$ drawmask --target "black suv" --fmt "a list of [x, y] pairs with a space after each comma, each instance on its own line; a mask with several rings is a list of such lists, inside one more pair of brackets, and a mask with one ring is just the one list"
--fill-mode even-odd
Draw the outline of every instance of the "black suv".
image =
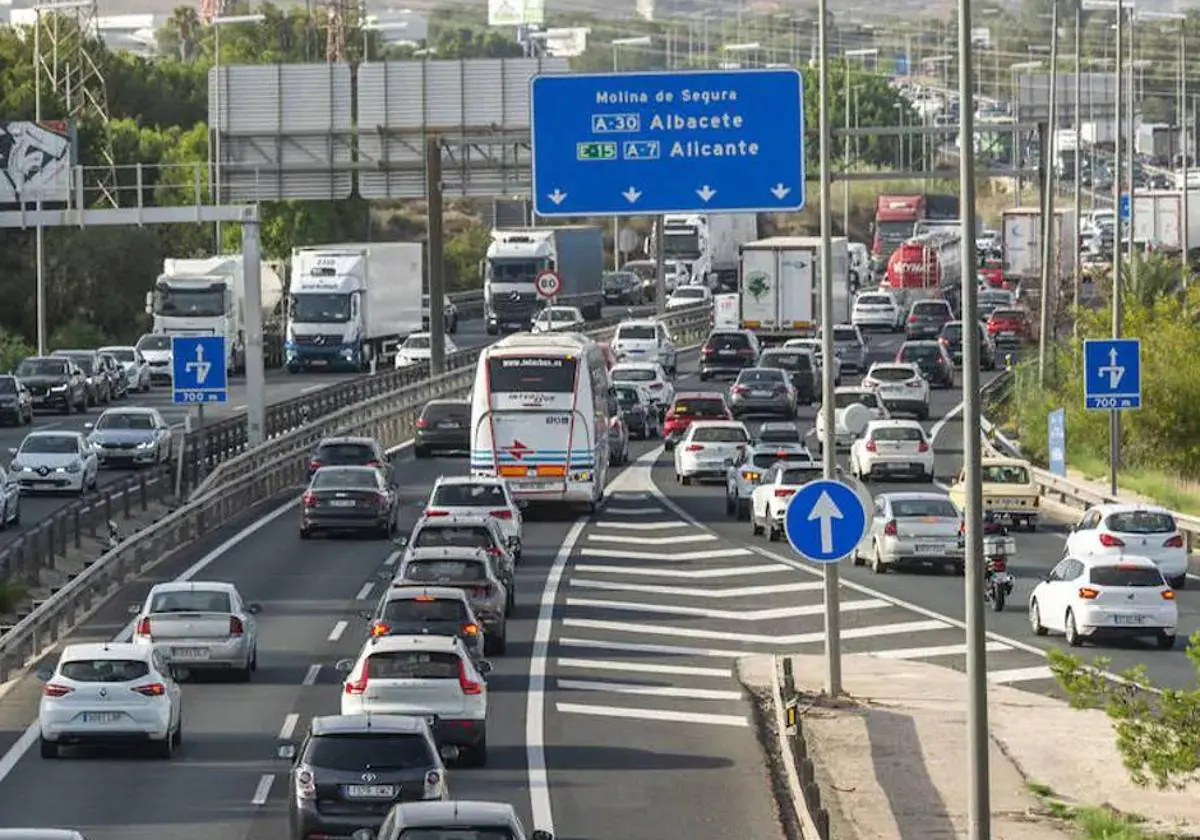
[[292, 838], [303, 840], [315, 835], [348, 837], [361, 828], [379, 829], [393, 806], [399, 803], [447, 799], [446, 772], [428, 723], [423, 717], [394, 715], [315, 716], [300, 748], [281, 751], [281, 756], [292, 758], [289, 792], [289, 818]]
[[309, 459], [308, 474], [310, 479], [321, 467], [332, 466], [373, 466], [388, 473], [390, 482], [389, 458], [378, 441], [367, 437], [335, 437], [322, 439]]
[[105, 370], [99, 353], [94, 350], [54, 350], [51, 356], [70, 359], [79, 368], [85, 378], [87, 397], [87, 405], [91, 407], [109, 403], [112, 398], [111, 382]]
[[793, 386], [796, 390], [798, 404], [813, 404], [817, 399], [821, 384], [817, 380], [815, 360], [812, 354], [801, 348], [770, 348], [762, 352], [759, 363], [760, 367], [782, 369], [790, 375]]
[[945, 300], [926, 300], [914, 303], [911, 308], [905, 324], [906, 339], [936, 339], [945, 324], [955, 319], [950, 306]]
[[[963, 360], [963, 321], [948, 321], [944, 326], [938, 340], [945, 348], [956, 366], [962, 366]], [[990, 371], [996, 369], [997, 363], [997, 354], [995, 344], [987, 332], [986, 325], [977, 325], [980, 343], [980, 361], [982, 369]]]
[[60, 357], [31, 357], [23, 360], [15, 370], [15, 374], [30, 391], [35, 409], [57, 409], [67, 415], [74, 409], [79, 412], [84, 412], [88, 406], [88, 395], [86, 379], [83, 373], [71, 359]]
[[760, 346], [753, 332], [729, 330], [712, 332], [701, 348], [700, 380], [704, 381], [720, 375], [735, 376], [744, 369], [757, 366]]
[[932, 387], [951, 388], [955, 385], [955, 370], [953, 362], [945, 347], [939, 341], [908, 341], [903, 344], [896, 355], [895, 362], [913, 364], [919, 368], [922, 375]]
[[436, 451], [468, 451], [470, 447], [470, 404], [464, 400], [433, 400], [426, 404], [416, 424], [416, 431], [414, 445], [414, 454], [419, 458], [429, 457]]

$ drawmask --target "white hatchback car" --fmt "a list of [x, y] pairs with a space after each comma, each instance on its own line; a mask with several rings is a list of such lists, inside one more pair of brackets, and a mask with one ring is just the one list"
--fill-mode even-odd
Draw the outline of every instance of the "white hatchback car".
[[61, 747], [97, 743], [109, 744], [122, 742], [148, 744], [159, 758], [171, 758], [182, 737], [182, 693], [164, 656], [155, 650], [126, 643], [86, 643], [66, 645], [54, 670], [39, 672], [39, 677], [45, 684], [39, 707], [40, 751], [42, 759], [59, 758]]
[[1162, 650], [1172, 650], [1175, 644], [1178, 620], [1178, 609], [1174, 591], [1167, 583], [1155, 562], [1145, 556], [1069, 556], [1061, 560], [1032, 591], [1028, 612], [1031, 628], [1036, 635], [1043, 636], [1051, 631], [1062, 632], [1070, 646], [1081, 646], [1085, 639], [1154, 637]]
[[99, 352], [112, 355], [122, 366], [127, 378], [127, 393], [142, 392], [149, 392], [152, 386], [151, 377], [151, 371], [149, 363], [139, 350], [134, 346], [108, 346], [99, 348]]
[[442, 476], [436, 480], [422, 517], [473, 515], [487, 515], [496, 521], [514, 557], [519, 558], [522, 553], [523, 520], [519, 503], [514, 499], [506, 482], [502, 478], [458, 476]]
[[664, 367], [655, 362], [622, 362], [613, 366], [610, 372], [610, 379], [613, 383], [634, 384], [646, 390], [652, 406], [656, 409], [661, 417], [674, 400], [675, 389]]
[[851, 316], [851, 323], [861, 329], [875, 328], [896, 332], [903, 327], [904, 312], [890, 292], [874, 291], [859, 294], [854, 303]]
[[775, 464], [764, 473], [752, 494], [750, 518], [752, 535], [765, 533], [769, 541], [776, 541], [784, 535], [784, 520], [792, 497], [805, 484], [823, 478], [823, 464], [816, 462], [806, 463], [784, 462]]
[[850, 452], [850, 471], [855, 478], [864, 481], [880, 478], [906, 477], [933, 481], [935, 477], [935, 454], [923, 427], [917, 421], [888, 419], [869, 422], [859, 438], [852, 444]]
[[611, 348], [618, 362], [643, 362], [658, 363], [672, 376], [676, 374], [677, 360], [677, 345], [662, 323], [653, 319], [624, 320], [617, 326], [611, 344]]
[[81, 433], [68, 431], [39, 431], [28, 434], [19, 448], [10, 448], [9, 453], [14, 456], [10, 464], [10, 476], [18, 481], [23, 491], [73, 492], [82, 495], [85, 491], [95, 489], [99, 468], [98, 452]]
[[1186, 543], [1171, 512], [1159, 507], [1115, 503], [1098, 505], [1085, 512], [1068, 536], [1064, 556], [1084, 558], [1097, 557], [1119, 558], [1127, 554], [1148, 558], [1155, 563], [1166, 579], [1174, 588], [1184, 588], [1188, 569], [1188, 559]]
[[775, 443], [756, 443], [736, 458], [726, 471], [726, 512], [739, 520], [749, 520], [752, 494], [766, 471], [780, 461], [808, 464], [813, 462], [812, 453], [801, 443]]
[[531, 332], [535, 334], [554, 332], [572, 332], [582, 330], [586, 327], [586, 320], [581, 310], [577, 307], [559, 306], [548, 306], [536, 315], [531, 324]]
[[356, 660], [342, 660], [337, 663], [338, 670], [345, 675], [341, 704], [341, 715], [400, 715], [423, 716], [429, 719], [439, 746], [456, 748], [465, 764], [484, 767], [487, 757], [487, 730], [488, 692], [485, 675], [492, 670], [488, 660], [474, 660], [461, 640], [454, 636], [413, 635], [405, 636], [374, 636], [368, 640]]
[[911, 363], [874, 363], [862, 381], [861, 386], [875, 391], [891, 414], [901, 413], [914, 415], [919, 420], [929, 419], [930, 411], [931, 386], [922, 374], [918, 366]]
[[724, 478], [728, 467], [745, 451], [750, 441], [750, 436], [744, 424], [736, 421], [696, 421], [691, 424], [674, 449], [675, 479], [682, 484], [689, 484], [694, 480]]
[[[396, 351], [395, 364], [396, 369], [415, 365], [422, 361], [430, 361], [432, 353], [431, 335], [427, 332], [420, 332], [409, 335]], [[444, 336], [444, 353], [448, 355], [458, 352], [458, 347], [448, 336]]]

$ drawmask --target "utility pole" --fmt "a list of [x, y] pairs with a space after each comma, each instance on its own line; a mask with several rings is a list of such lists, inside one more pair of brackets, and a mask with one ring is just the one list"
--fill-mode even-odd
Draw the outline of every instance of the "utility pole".
[[445, 337], [444, 304], [445, 294], [444, 271], [444, 254], [442, 146], [440, 137], [430, 136], [426, 144], [426, 161], [428, 232], [427, 254], [429, 296], [430, 367], [430, 376], [437, 376], [445, 372]]
[[[1119, 209], [1123, 183], [1122, 160], [1122, 136], [1121, 123], [1123, 95], [1122, 48], [1124, 21], [1123, 0], [1116, 0], [1116, 11], [1115, 50], [1116, 54], [1115, 77], [1116, 81], [1114, 107], [1117, 129], [1115, 133], [1113, 182], [1114, 204]], [[1118, 212], [1117, 234], [1113, 250], [1111, 305], [1112, 314], [1111, 337], [1116, 339], [1121, 337], [1123, 325], [1123, 288], [1121, 270], [1121, 244], [1120, 240], [1121, 222]], [[1120, 455], [1120, 412], [1112, 408], [1110, 412], [1109, 471], [1110, 494], [1115, 498], [1118, 493], [1118, 482]], [[1132, 193], [1130, 199], [1131, 217], [1133, 200]]]
[[[1075, 68], [1073, 98], [1073, 123], [1076, 135], [1073, 168], [1073, 197], [1074, 223], [1077, 227], [1080, 223], [1082, 207], [1081, 168], [1081, 88], [1082, 66], [1082, 0], [1076, 0], [1075, 9], [1075, 27], [1074, 36]], [[1073, 306], [1075, 313], [1079, 312], [1082, 280], [1082, 266], [1080, 256], [1077, 252], [1074, 259], [1073, 282]], [[1078, 317], [1072, 317], [1074, 336], [1078, 339]]]
[[1058, 0], [1052, 0], [1051, 17], [1050, 72], [1049, 76], [1048, 119], [1042, 151], [1042, 158], [1046, 161], [1044, 177], [1042, 233], [1041, 288], [1038, 365], [1039, 384], [1044, 389], [1047, 384], [1047, 362], [1052, 305], [1051, 296], [1057, 285], [1057, 267], [1055, 260], [1057, 239], [1054, 235], [1056, 218], [1055, 207], [1055, 161], [1051, 156], [1056, 144], [1058, 53]]

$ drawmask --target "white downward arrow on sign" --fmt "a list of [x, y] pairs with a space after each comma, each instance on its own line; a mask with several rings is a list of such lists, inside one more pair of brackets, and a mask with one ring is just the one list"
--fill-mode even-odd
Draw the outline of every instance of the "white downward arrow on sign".
[[822, 554], [830, 554], [834, 548], [833, 544], [832, 525], [834, 519], [842, 519], [843, 515], [827, 492], [822, 492], [807, 517], [809, 521], [819, 520], [820, 525]]
[[622, 195], [626, 198], [629, 203], [635, 203], [640, 197], [642, 193], [638, 191], [631, 185]]
[[780, 182], [775, 185], [770, 191], [778, 200], [783, 200], [791, 191], [789, 187], [787, 187]]
[[567, 196], [567, 193], [563, 192], [557, 188], [547, 196], [556, 206], [561, 204]]
[[701, 189], [695, 191], [701, 200], [707, 203], [716, 194], [716, 190], [711, 189], [709, 185], [705, 184]]

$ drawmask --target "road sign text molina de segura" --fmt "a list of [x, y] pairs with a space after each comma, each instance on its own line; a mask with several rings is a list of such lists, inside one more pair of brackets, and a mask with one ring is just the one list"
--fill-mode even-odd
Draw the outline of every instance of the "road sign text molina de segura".
[[619, 74], [546, 74], [531, 81], [531, 127], [535, 213], [541, 216], [646, 215], [680, 212], [788, 212], [805, 207], [803, 79], [796, 69], [783, 68], [739, 71], [655, 72]]

